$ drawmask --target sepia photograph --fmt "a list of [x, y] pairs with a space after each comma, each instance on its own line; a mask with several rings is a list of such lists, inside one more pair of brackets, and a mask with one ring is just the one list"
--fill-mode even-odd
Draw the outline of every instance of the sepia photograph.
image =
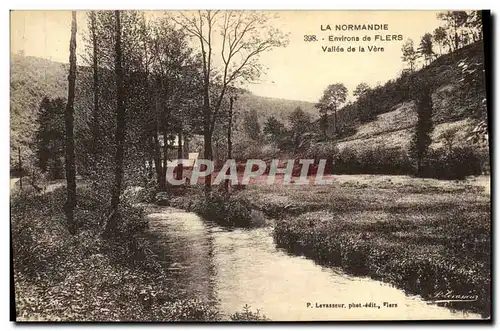
[[10, 191], [11, 319], [16, 322], [228, 322], [487, 321], [492, 321], [492, 225], [490, 177], [491, 51], [491, 15], [489, 10], [197, 10], [10, 10]]

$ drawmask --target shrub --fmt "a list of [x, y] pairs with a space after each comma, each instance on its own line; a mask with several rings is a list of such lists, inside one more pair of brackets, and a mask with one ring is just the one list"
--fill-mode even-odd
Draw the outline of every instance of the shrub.
[[190, 299], [186, 300], [180, 300], [172, 302], [167, 302], [160, 307], [161, 317], [160, 319], [164, 320], [185, 321], [217, 321], [221, 319], [221, 317], [217, 309], [213, 304], [200, 301], [196, 299]]
[[208, 199], [203, 196], [196, 198], [192, 206], [192, 210], [206, 219], [224, 226], [247, 227], [253, 226], [252, 221], [252, 211], [250, 207], [250, 203], [246, 200], [242, 199], [238, 199], [233, 197], [219, 194], [212, 192], [212, 195]]
[[232, 321], [267, 321], [269, 320], [265, 315], [261, 314], [258, 308], [255, 312], [251, 311], [250, 306], [246, 304], [245, 305], [241, 311], [235, 313], [229, 316]]
[[341, 150], [336, 156], [333, 171], [338, 174], [357, 174], [361, 173], [366, 174], [386, 174], [391, 175], [410, 174], [412, 170], [410, 162], [406, 153], [402, 150], [398, 148], [389, 148], [380, 145], [372, 149], [365, 149], [357, 151], [351, 148], [347, 147]]
[[481, 175], [481, 159], [474, 149], [468, 146], [464, 146], [462, 147], [454, 147], [450, 152], [443, 148], [432, 150], [429, 154], [425, 163], [424, 176], [441, 179], [457, 179], [461, 180], [470, 175]]

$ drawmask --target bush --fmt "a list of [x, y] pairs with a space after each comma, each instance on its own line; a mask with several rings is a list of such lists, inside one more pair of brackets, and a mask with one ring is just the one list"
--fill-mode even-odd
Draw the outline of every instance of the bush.
[[252, 212], [249, 201], [219, 194], [212, 192], [212, 195], [208, 199], [203, 196], [200, 196], [196, 198], [192, 206], [192, 210], [206, 219], [224, 226], [237, 227], [248, 227], [253, 226], [252, 221]]
[[280, 153], [280, 149], [270, 144], [260, 144], [253, 141], [243, 141], [234, 144], [232, 155], [237, 160], [258, 159], [262, 159], [262, 160], [275, 158]]
[[[334, 172], [338, 174], [375, 174], [398, 175], [405, 175], [414, 174], [415, 170], [406, 152], [398, 148], [387, 148], [383, 146], [378, 146], [373, 149], [357, 150], [347, 147], [343, 149], [336, 155], [334, 167]], [[422, 177], [444, 179], [465, 179], [466, 176], [475, 175], [480, 175], [482, 171], [483, 158], [471, 147], [466, 146], [462, 147], [454, 147], [451, 152], [445, 148], [440, 148], [429, 152], [423, 163]]]
[[481, 159], [474, 149], [468, 146], [461, 147], [454, 147], [450, 152], [443, 148], [432, 150], [427, 157], [424, 167], [424, 176], [441, 179], [455, 179], [462, 180], [471, 175], [480, 175], [482, 170], [481, 167]]
[[261, 314], [258, 308], [255, 312], [251, 311], [250, 306], [246, 304], [245, 305], [241, 311], [235, 313], [229, 316], [232, 321], [267, 321], [269, 320], [265, 315]]
[[380, 174], [395, 175], [408, 174], [412, 173], [412, 167], [407, 155], [404, 151], [398, 148], [388, 148], [384, 146], [378, 146], [373, 149], [355, 150], [351, 148], [347, 147], [341, 150], [337, 155], [335, 159], [334, 169], [334, 173], [341, 174]]

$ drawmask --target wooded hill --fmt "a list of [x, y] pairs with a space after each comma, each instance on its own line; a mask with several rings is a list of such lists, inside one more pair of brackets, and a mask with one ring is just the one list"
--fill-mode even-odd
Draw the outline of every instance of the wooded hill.
[[[10, 104], [11, 110], [10, 115], [11, 159], [11, 167], [17, 167], [17, 159], [18, 147], [21, 147], [21, 154], [24, 159], [30, 159], [33, 154], [33, 144], [34, 134], [37, 128], [37, 114], [42, 100], [45, 96], [51, 99], [67, 97], [67, 77], [69, 65], [40, 58], [28, 56], [23, 56], [11, 54], [11, 86], [10, 90], [11, 100]], [[257, 113], [259, 122], [262, 125], [268, 117], [273, 116], [285, 123], [292, 111], [299, 107], [314, 118], [318, 115], [313, 103], [305, 101], [281, 99], [258, 96], [248, 91], [243, 91], [235, 105], [235, 110], [242, 113], [254, 111]], [[82, 80], [77, 79], [77, 92], [78, 96], [87, 95], [87, 98], [76, 98], [75, 109], [76, 122], [83, 120], [88, 117], [91, 111], [90, 87], [82, 86]], [[92, 70], [88, 67], [79, 66], [77, 75], [90, 75]]]
[[411, 81], [424, 80], [432, 87], [433, 111], [432, 117], [435, 129], [433, 133], [433, 140], [435, 145], [439, 144], [439, 137], [444, 130], [450, 127], [456, 128], [458, 136], [456, 141], [465, 143], [474, 127], [470, 120], [479, 116], [486, 116], [486, 101], [483, 42], [479, 41], [448, 54], [443, 55], [436, 59], [429, 65], [412, 73], [405, 73], [399, 77], [373, 89], [366, 98], [347, 105], [338, 112], [339, 124], [344, 131], [339, 143], [340, 148], [347, 147], [368, 149], [381, 144], [387, 147], [401, 147], [406, 148], [417, 119], [414, 100], [411, 95], [410, 86]]
[[[449, 127], [456, 127], [458, 142], [466, 142], [469, 133], [474, 129], [469, 120], [485, 107], [485, 86], [483, 74], [484, 54], [482, 40], [451, 53], [440, 56], [429, 65], [412, 73], [405, 73], [400, 76], [372, 89], [367, 96], [343, 107], [338, 112], [339, 125], [342, 131], [339, 138], [339, 148], [372, 149], [376, 146], [406, 148], [416, 121], [416, 115], [410, 89], [410, 81], [417, 79], [425, 79], [433, 87], [433, 121], [435, 125], [433, 136], [434, 145], [439, 144], [439, 138], [442, 132]], [[56, 98], [65, 98], [67, 94], [67, 73], [68, 65], [40, 58], [11, 55], [11, 129], [11, 167], [17, 166], [17, 153], [20, 146], [23, 159], [32, 158], [34, 133], [37, 127], [37, 113], [43, 97]], [[273, 116], [281, 122], [286, 123], [291, 112], [299, 107], [314, 118], [319, 117], [314, 103], [303, 101], [262, 97], [246, 91], [238, 97], [235, 110], [242, 113], [256, 111], [261, 128], [267, 118]], [[88, 98], [77, 98], [75, 108], [76, 121], [83, 120], [90, 115], [90, 87], [80, 86], [77, 78], [77, 88], [79, 95], [88, 94]], [[79, 67], [79, 75], [90, 74], [90, 67]]]

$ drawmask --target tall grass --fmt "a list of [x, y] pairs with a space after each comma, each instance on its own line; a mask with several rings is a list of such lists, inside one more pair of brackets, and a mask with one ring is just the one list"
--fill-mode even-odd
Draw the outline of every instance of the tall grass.
[[460, 210], [450, 213], [444, 213], [437, 218], [427, 218], [423, 215], [422, 223], [418, 224], [410, 218], [405, 219], [400, 215], [396, 214], [388, 221], [371, 222], [366, 218], [355, 220], [334, 216], [330, 219], [317, 219], [303, 215], [277, 221], [274, 231], [274, 238], [277, 245], [293, 253], [311, 258], [322, 264], [341, 268], [350, 274], [367, 276], [393, 284], [411, 293], [422, 295], [425, 299], [432, 299], [436, 293], [451, 291], [456, 294], [471, 295], [477, 296], [477, 301], [455, 304], [451, 307], [471, 310], [489, 317], [490, 311], [490, 245], [488, 225], [489, 217], [484, 211], [475, 212]]

